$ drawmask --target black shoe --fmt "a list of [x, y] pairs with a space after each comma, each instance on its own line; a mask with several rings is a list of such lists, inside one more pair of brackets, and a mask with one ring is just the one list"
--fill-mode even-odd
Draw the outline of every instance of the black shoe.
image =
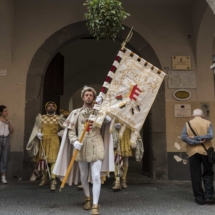
[[212, 197], [205, 200], [206, 205], [207, 204], [215, 204], [215, 199]]
[[207, 202], [205, 200], [199, 201], [201, 200], [195, 199], [195, 202], [199, 205], [203, 205]]

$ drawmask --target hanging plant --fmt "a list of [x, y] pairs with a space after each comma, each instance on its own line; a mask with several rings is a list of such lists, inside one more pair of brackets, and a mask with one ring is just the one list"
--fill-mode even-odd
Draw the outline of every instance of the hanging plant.
[[117, 34], [120, 30], [124, 30], [124, 28], [122, 25], [122, 21], [127, 18], [130, 14], [125, 12], [122, 6], [122, 3], [118, 0], [85, 0], [87, 1], [83, 4], [88, 7], [87, 8], [88, 12], [85, 15], [86, 19], [88, 20], [87, 23], [88, 28], [90, 33], [91, 34], [99, 40], [101, 38], [107, 39], [111, 39], [115, 40]]

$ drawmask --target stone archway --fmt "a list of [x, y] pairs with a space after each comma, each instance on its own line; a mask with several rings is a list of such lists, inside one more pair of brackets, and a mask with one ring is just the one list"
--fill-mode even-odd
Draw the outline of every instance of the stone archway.
[[[49, 37], [37, 51], [32, 59], [27, 75], [26, 92], [25, 128], [24, 148], [25, 148], [33, 126], [36, 115], [41, 112], [42, 104], [43, 80], [47, 67], [51, 60], [62, 47], [78, 39], [82, 38], [91, 37], [86, 26], [86, 20], [66, 26]], [[150, 165], [150, 176], [154, 178], [166, 178], [167, 174], [167, 156], [166, 147], [165, 114], [165, 88], [163, 83], [152, 108], [147, 121], [147, 138], [149, 142], [147, 145], [151, 154]], [[157, 67], [161, 68], [160, 62], [152, 48], [143, 37], [134, 31], [132, 39], [127, 46], [129, 48], [134, 51], [142, 57], [145, 58]], [[32, 165], [29, 157], [25, 150], [24, 156], [23, 173], [24, 178], [30, 176], [32, 169]], [[130, 29], [125, 25], [125, 31], [121, 31], [118, 35], [117, 40], [121, 42], [125, 39]], [[150, 53], [154, 56], [152, 60], [148, 59], [145, 55], [146, 52]], [[81, 84], [77, 89], [81, 87]]]

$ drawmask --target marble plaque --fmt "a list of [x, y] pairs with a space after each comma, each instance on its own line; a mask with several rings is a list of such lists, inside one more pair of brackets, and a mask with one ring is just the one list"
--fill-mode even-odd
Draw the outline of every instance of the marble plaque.
[[195, 90], [196, 86], [196, 72], [194, 71], [168, 71], [169, 78], [168, 79], [168, 87], [171, 88], [188, 88], [192, 89], [193, 87]]

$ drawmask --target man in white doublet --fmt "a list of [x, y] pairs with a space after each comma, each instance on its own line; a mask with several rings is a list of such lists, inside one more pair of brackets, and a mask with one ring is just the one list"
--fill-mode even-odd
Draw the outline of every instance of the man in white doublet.
[[[66, 169], [62, 165], [69, 156], [67, 155], [72, 151], [72, 147], [68, 146], [69, 143], [72, 144], [75, 149], [79, 150], [75, 160], [78, 161], [78, 167], [79, 165], [81, 183], [85, 194], [85, 200], [84, 209], [88, 210], [92, 209], [91, 214], [99, 214], [99, 206], [98, 204], [101, 186], [101, 171], [114, 171], [113, 154], [113, 143], [112, 136], [107, 134], [103, 134], [103, 138], [101, 134], [101, 129], [93, 125], [91, 121], [89, 122], [89, 126], [81, 144], [79, 140], [84, 130], [85, 125], [88, 121], [89, 117], [93, 110], [93, 103], [96, 97], [96, 92], [93, 88], [89, 87], [84, 87], [81, 93], [81, 97], [84, 103], [82, 108], [77, 109], [72, 111], [66, 120], [64, 126], [66, 127], [61, 145], [61, 148], [57, 160], [56, 165], [53, 171], [55, 174], [63, 176], [65, 175], [65, 170], [63, 171], [60, 169], [62, 168]], [[89, 164], [92, 180], [92, 197], [91, 197], [88, 180], [89, 170]], [[72, 173], [70, 174], [68, 182], [78, 177], [75, 176], [75, 172], [72, 168]], [[104, 123], [110, 122], [112, 118], [106, 116]], [[108, 143], [109, 144], [104, 144], [103, 139]]]

